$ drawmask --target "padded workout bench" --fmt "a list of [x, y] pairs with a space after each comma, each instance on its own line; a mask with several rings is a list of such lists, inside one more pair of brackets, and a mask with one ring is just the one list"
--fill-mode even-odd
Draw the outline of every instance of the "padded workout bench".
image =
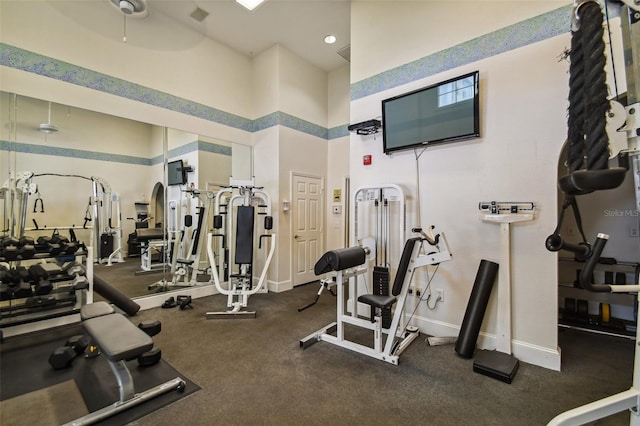
[[154, 250], [158, 250], [163, 253], [165, 245], [164, 236], [164, 232], [162, 228], [140, 228], [136, 230], [136, 237], [141, 246], [141, 273], [157, 270], [164, 264], [164, 258], [160, 263], [153, 264], [153, 254]]
[[134, 359], [153, 348], [153, 339], [132, 323], [124, 316], [118, 313], [106, 302], [97, 302], [82, 307], [81, 312], [84, 327], [93, 342], [107, 359], [118, 383], [120, 397], [119, 401], [71, 422], [67, 425], [85, 425], [92, 424], [174, 389], [182, 392], [186, 385], [185, 381], [178, 377], [140, 393], [135, 393], [133, 380], [125, 362]]

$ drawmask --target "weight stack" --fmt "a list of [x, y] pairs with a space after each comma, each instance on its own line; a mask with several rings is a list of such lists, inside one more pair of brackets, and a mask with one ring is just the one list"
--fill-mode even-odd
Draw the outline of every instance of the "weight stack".
[[114, 250], [114, 239], [113, 235], [109, 234], [101, 234], [100, 239], [100, 259], [108, 258]]
[[458, 355], [468, 359], [473, 357], [474, 352], [477, 340], [494, 282], [497, 275], [499, 264], [484, 259], [481, 260], [461, 327], [459, 335], [455, 345], [455, 350]]
[[[389, 296], [389, 288], [390, 278], [389, 269], [386, 267], [375, 266], [373, 270], [373, 294], [380, 295]], [[392, 314], [391, 307], [382, 310], [382, 328], [388, 328], [391, 326], [392, 318]]]

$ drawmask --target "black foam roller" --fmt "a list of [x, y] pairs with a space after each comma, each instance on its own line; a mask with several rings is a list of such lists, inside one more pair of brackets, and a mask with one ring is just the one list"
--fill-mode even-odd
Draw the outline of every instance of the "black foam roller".
[[118, 307], [128, 315], [131, 316], [135, 315], [140, 309], [140, 305], [135, 302], [112, 286], [103, 279], [94, 273], [93, 276], [93, 286], [94, 291]]
[[499, 264], [483, 259], [480, 263], [478, 270], [464, 317], [458, 338], [455, 345], [455, 351], [460, 356], [468, 359], [473, 357], [474, 352], [477, 340], [492, 289], [498, 270]]

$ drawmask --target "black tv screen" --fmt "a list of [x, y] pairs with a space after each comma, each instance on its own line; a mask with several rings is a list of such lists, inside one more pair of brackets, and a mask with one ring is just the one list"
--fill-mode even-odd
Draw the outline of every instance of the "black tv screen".
[[187, 173], [184, 167], [182, 160], [176, 160], [168, 163], [168, 180], [167, 184], [171, 186], [172, 185], [183, 185], [187, 183]]
[[464, 75], [382, 101], [383, 137], [383, 146], [385, 154], [422, 145], [449, 142], [479, 137], [479, 71]]

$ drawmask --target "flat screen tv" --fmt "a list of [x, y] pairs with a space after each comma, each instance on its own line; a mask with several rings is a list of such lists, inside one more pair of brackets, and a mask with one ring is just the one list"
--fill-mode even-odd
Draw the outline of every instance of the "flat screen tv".
[[176, 160], [168, 163], [168, 180], [167, 184], [171, 186], [174, 185], [183, 185], [187, 183], [187, 173], [182, 160]]
[[464, 75], [382, 101], [382, 110], [383, 146], [385, 154], [397, 151], [430, 144], [450, 142], [479, 137], [479, 71]]

